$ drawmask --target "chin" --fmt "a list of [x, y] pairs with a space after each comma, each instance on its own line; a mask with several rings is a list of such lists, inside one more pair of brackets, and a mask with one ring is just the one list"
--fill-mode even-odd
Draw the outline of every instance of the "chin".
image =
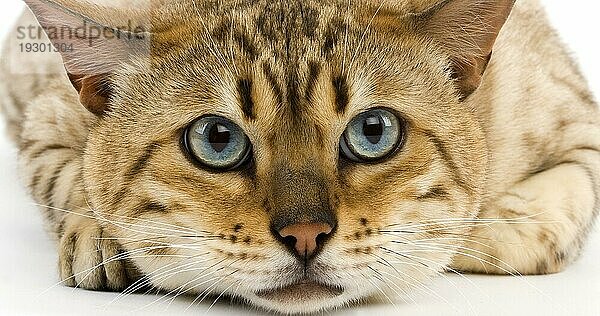
[[269, 311], [287, 315], [300, 314], [310, 314], [349, 306], [359, 301], [362, 296], [355, 291], [351, 291], [338, 286], [333, 286], [311, 281], [301, 281], [281, 287], [251, 292], [244, 296], [245, 300], [250, 304]]

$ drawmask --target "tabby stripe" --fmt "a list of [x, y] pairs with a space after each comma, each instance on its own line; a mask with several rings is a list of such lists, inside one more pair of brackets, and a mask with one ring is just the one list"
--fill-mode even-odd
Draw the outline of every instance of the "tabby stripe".
[[306, 98], [309, 102], [313, 100], [312, 94], [313, 95], [316, 84], [321, 71], [321, 67], [320, 64], [314, 61], [310, 61], [308, 65], [309, 71], [307, 83], [306, 94]]
[[258, 59], [259, 55], [258, 51], [255, 46], [251, 41], [246, 34], [242, 33], [243, 32], [236, 31], [233, 36], [236, 43], [240, 49], [240, 50], [244, 52], [251, 62], [255, 62]]
[[44, 213], [47, 223], [47, 224], [51, 225], [55, 225], [57, 223], [57, 219], [53, 209], [51, 208], [54, 207], [50, 205], [50, 207], [46, 207], [42, 209], [43, 214]]
[[125, 197], [128, 192], [129, 192], [128, 188], [124, 188], [120, 190], [114, 195], [114, 196], [109, 208], [112, 209], [116, 209], [121, 203]]
[[[64, 231], [65, 221], [67, 217], [68, 216], [63, 216], [60, 220], [56, 229], [56, 233], [58, 237], [59, 238], [60, 238], [64, 235]], [[71, 207], [71, 200], [72, 192], [70, 189], [66, 197], [66, 202], [65, 200], [64, 205], [60, 206], [66, 209], [70, 209]], [[76, 185], [78, 184], [73, 184]]]
[[308, 7], [306, 8], [299, 2], [300, 8], [300, 16], [303, 23], [303, 33], [306, 37], [310, 38], [314, 38], [316, 34], [316, 30], [318, 29], [319, 25], [320, 12], [319, 12], [313, 8]]
[[[592, 169], [583, 162], [578, 161], [574, 160], [565, 160], [557, 164], [552, 168], [562, 165], [574, 165], [584, 170], [588, 179], [591, 183], [593, 187], [592, 191], [594, 195], [594, 203], [593, 216], [596, 217], [600, 211], [600, 195], [598, 191], [597, 193], [598, 187], [598, 180], [596, 177], [596, 173], [594, 173]], [[591, 221], [590, 225], [594, 222], [595, 221]]]
[[215, 27], [211, 33], [214, 38], [220, 41], [225, 41], [228, 37], [228, 36], [232, 29], [232, 22], [230, 18], [229, 17], [225, 17], [218, 23], [217, 27]]
[[165, 213], [168, 211], [168, 207], [165, 205], [159, 202], [153, 201], [147, 201], [142, 204], [140, 210], [152, 211], [151, 212]]
[[59, 222], [56, 217], [55, 210], [53, 210], [54, 204], [53, 198], [56, 182], [64, 168], [67, 166], [71, 159], [69, 159], [55, 166], [52, 175], [45, 184], [45, 188], [40, 196], [40, 200], [48, 206], [45, 209], [45, 214], [50, 223], [55, 223]]
[[589, 146], [584, 146], [580, 147], [576, 147], [569, 151], [592, 151], [598, 154], [600, 154], [600, 148], [597, 148]]
[[25, 151], [38, 142], [38, 140], [21, 140], [20, 145], [19, 143], [19, 148], [20, 152], [24, 152]]
[[325, 32], [323, 45], [321, 49], [321, 53], [325, 58], [325, 60], [329, 61], [333, 55], [335, 47], [337, 46], [340, 39], [345, 38], [345, 33], [349, 31], [349, 26], [342, 17], [336, 17], [331, 21], [329, 26]]
[[43, 166], [38, 166], [34, 171], [32, 174], [32, 178], [29, 184], [30, 191], [35, 194], [35, 192], [41, 180], [42, 173], [44, 169]]
[[50, 205], [53, 206], [54, 200], [53, 196], [54, 196], [56, 184], [57, 181], [65, 167], [68, 166], [71, 161], [71, 159], [68, 160], [63, 162], [56, 167], [51, 177], [46, 184], [46, 188], [45, 188], [43, 196]]
[[246, 118], [251, 120], [255, 119], [254, 110], [254, 105], [252, 97], [252, 82], [248, 79], [239, 79], [237, 85], [237, 87], [240, 98], [241, 107], [244, 114]]
[[70, 147], [62, 146], [64, 145], [54, 144], [50, 144], [52, 145], [47, 145], [40, 148], [34, 151], [29, 155], [31, 159], [36, 159], [40, 157], [40, 156], [48, 151], [60, 150], [71, 149]]
[[570, 79], [560, 77], [560, 76], [553, 74], [551, 76], [554, 81], [559, 85], [565, 87], [575, 95], [577, 96], [577, 98], [587, 105], [591, 105], [595, 107], [596, 105], [593, 97], [591, 93], [590, 93], [584, 89], [578, 87], [572, 82], [568, 80]]
[[346, 109], [349, 102], [349, 95], [348, 86], [346, 80], [343, 76], [339, 76], [333, 79], [333, 85], [336, 94], [335, 99], [335, 109], [337, 113], [342, 114], [344, 113]]
[[283, 105], [283, 94], [282, 90], [277, 81], [276, 77], [273, 72], [270, 65], [267, 63], [263, 63], [262, 68], [264, 74], [267, 79], [276, 98], [278, 102], [278, 107]]
[[290, 71], [288, 72], [286, 85], [287, 99], [288, 105], [290, 109], [292, 115], [292, 119], [300, 117], [301, 111], [300, 103], [299, 84], [299, 80], [297, 71], [297, 67], [292, 66]]
[[333, 53], [334, 48], [338, 41], [338, 34], [337, 30], [334, 29], [334, 26], [330, 26], [327, 30], [325, 34], [325, 38], [321, 51], [322, 56], [328, 61], [329, 61]]
[[449, 195], [445, 188], [440, 185], [436, 185], [432, 187], [431, 187], [426, 193], [416, 198], [420, 200], [431, 199], [444, 199], [448, 198]]
[[[600, 189], [599, 185], [600, 185], [597, 173], [593, 172], [592, 168], [583, 162], [578, 162], [579, 166], [585, 170], [593, 186], [593, 190], [595, 197], [594, 216], [597, 216], [600, 211], [600, 193], [598, 190]], [[600, 154], [600, 149], [595, 147], [587, 146], [581, 146], [583, 147], [578, 147], [571, 150], [572, 151], [590, 151], [591, 153]]]
[[143, 170], [148, 166], [148, 163], [154, 154], [160, 147], [159, 143], [154, 142], [146, 147], [143, 154], [138, 158], [125, 175], [125, 187], [121, 188], [114, 196], [111, 203], [110, 208], [115, 209], [122, 203], [129, 191], [128, 186], [131, 181]]
[[56, 229], [56, 233], [59, 239], [64, 235], [65, 229], [64, 230], [65, 222], [65, 218], [64, 218], [60, 220], [58, 225]]
[[454, 182], [463, 189], [468, 192], [472, 192], [472, 189], [465, 183], [453, 158], [452, 158], [443, 142], [435, 135], [430, 131], [424, 131], [425, 136], [433, 143], [436, 148], [437, 152], [441, 155], [444, 162], [451, 171], [453, 175], [452, 177]]
[[129, 171], [125, 175], [125, 182], [124, 187], [119, 190], [114, 196], [110, 206], [111, 209], [116, 209], [123, 200], [129, 191], [128, 187], [133, 179], [143, 170], [147, 167], [148, 163], [156, 151], [160, 148], [160, 143], [154, 142], [147, 146], [142, 154], [131, 167]]
[[136, 161], [131, 167], [129, 171], [126, 173], [126, 177], [130, 180], [136, 176], [140, 172], [145, 169], [149, 161], [155, 152], [160, 148], [160, 144], [154, 142], [146, 147], [143, 153]]

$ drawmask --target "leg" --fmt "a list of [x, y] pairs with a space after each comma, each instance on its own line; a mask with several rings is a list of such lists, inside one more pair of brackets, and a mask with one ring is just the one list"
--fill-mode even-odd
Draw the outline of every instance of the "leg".
[[[523, 181], [514, 185], [510, 190], [484, 207], [479, 216], [483, 223], [473, 229], [470, 242], [465, 243], [465, 254], [456, 255], [452, 268], [467, 272], [502, 274], [516, 273], [527, 274], [544, 274], [560, 272], [569, 264], [577, 258], [598, 210], [600, 186], [600, 147], [578, 147], [567, 152], [560, 161], [550, 168], [532, 175]], [[488, 218], [491, 223], [485, 223]]]
[[60, 277], [64, 285], [94, 290], [123, 290], [130, 282], [133, 269], [128, 269], [126, 260], [110, 260], [116, 258], [122, 258], [120, 254], [120, 245], [103, 231], [101, 224], [87, 205], [82, 180], [82, 159], [87, 127], [83, 122], [89, 121], [87, 112], [69, 100], [64, 100], [51, 97], [44, 100], [27, 112], [20, 141], [20, 159], [24, 178], [34, 199], [42, 206], [41, 210], [45, 217], [48, 230], [58, 240], [59, 266]]
[[64, 218], [65, 232], [59, 242], [59, 266], [61, 279], [65, 285], [93, 290], [108, 290], [117, 291], [125, 289], [130, 282], [127, 269], [117, 243], [104, 234], [102, 229], [95, 219], [86, 218], [78, 215], [68, 215]]

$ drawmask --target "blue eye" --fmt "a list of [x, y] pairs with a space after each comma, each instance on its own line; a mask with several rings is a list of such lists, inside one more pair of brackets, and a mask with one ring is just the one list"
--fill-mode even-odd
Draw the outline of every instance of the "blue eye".
[[342, 155], [351, 160], [357, 162], [373, 162], [384, 159], [395, 152], [403, 144], [405, 128], [404, 122], [391, 112], [384, 109], [374, 109], [359, 115], [353, 119], [347, 127], [340, 140], [340, 151]]
[[207, 116], [197, 120], [188, 127], [185, 134], [185, 144], [188, 151], [194, 158], [202, 164], [213, 169], [226, 170], [236, 169], [248, 161], [251, 155], [252, 147], [248, 138], [241, 128], [229, 120], [222, 117], [214, 116]]

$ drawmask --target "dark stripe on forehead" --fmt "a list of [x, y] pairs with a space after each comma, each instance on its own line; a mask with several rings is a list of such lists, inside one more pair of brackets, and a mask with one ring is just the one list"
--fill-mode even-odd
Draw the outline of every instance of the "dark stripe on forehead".
[[333, 79], [333, 86], [336, 94], [335, 99], [335, 108], [336, 112], [340, 114], [344, 113], [346, 109], [349, 102], [349, 94], [348, 87], [346, 79], [342, 76], [339, 76]]
[[326, 31], [324, 43], [321, 49], [321, 52], [324, 57], [328, 60], [330, 59], [333, 52], [333, 50], [338, 40], [337, 35], [331, 28]]
[[303, 33], [306, 37], [310, 38], [314, 38], [319, 25], [319, 21], [320, 15], [319, 11], [313, 8], [309, 7], [304, 8], [301, 4], [300, 9], [301, 20], [303, 24]]
[[247, 35], [240, 31], [236, 31], [234, 34], [234, 39], [236, 43], [240, 49], [249, 59], [252, 63], [258, 59], [259, 55], [258, 51], [255, 45]]
[[283, 92], [277, 81], [277, 79], [275, 75], [272, 70], [271, 66], [267, 63], [265, 62], [262, 66], [263, 72], [273, 92], [274, 93], [278, 103], [278, 107], [283, 105]]
[[222, 42], [226, 40], [230, 35], [231, 30], [233, 25], [231, 19], [227, 17], [224, 17], [211, 32], [213, 37], [218, 40]]
[[252, 82], [248, 79], [240, 79], [237, 84], [237, 88], [239, 96], [240, 104], [243, 112], [246, 118], [251, 120], [255, 119], [254, 106], [252, 95]]
[[308, 66], [309, 70], [306, 89], [306, 98], [310, 103], [312, 100], [312, 95], [313, 95], [316, 84], [321, 71], [321, 65], [315, 61], [311, 61]]
[[335, 48], [338, 44], [341, 38], [345, 38], [345, 34], [348, 26], [342, 18], [334, 18], [330, 23], [325, 32], [323, 45], [321, 49], [321, 54], [328, 60], [330, 60], [333, 54]]
[[290, 70], [287, 75], [286, 92], [287, 100], [289, 108], [291, 112], [292, 118], [297, 118], [301, 116], [301, 110], [300, 101], [301, 103], [299, 92], [299, 77], [297, 72], [298, 70], [296, 66], [290, 66]]

